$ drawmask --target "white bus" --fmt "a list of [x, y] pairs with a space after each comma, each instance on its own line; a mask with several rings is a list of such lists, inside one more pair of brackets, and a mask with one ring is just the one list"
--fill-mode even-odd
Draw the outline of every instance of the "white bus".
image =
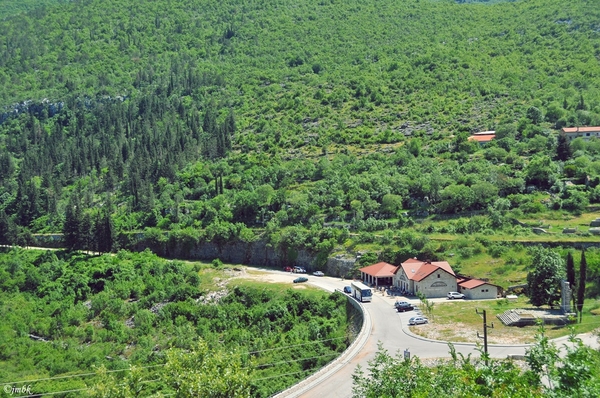
[[372, 302], [372, 289], [366, 285], [360, 282], [356, 281], [351, 283], [352, 296], [359, 301], [364, 302]]

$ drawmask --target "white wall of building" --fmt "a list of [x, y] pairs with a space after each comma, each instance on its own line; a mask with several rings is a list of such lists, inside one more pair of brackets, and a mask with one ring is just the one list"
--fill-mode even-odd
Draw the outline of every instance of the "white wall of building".
[[460, 288], [459, 292], [464, 294], [466, 298], [471, 299], [493, 299], [497, 298], [498, 290], [497, 286], [492, 285], [488, 284], [485, 284], [472, 289]]
[[433, 298], [446, 297], [448, 292], [457, 291], [457, 284], [456, 277], [440, 269], [439, 269], [420, 281], [415, 283], [415, 293], [420, 292], [424, 294], [428, 298]]

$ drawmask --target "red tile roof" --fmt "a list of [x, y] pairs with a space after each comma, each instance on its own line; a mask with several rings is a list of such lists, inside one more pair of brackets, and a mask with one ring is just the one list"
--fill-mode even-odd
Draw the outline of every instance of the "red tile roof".
[[475, 279], [471, 279], [471, 280], [460, 282], [459, 281], [458, 285], [464, 288], [471, 289], [475, 288], [484, 284], [486, 284], [486, 282], [479, 280]]
[[376, 277], [393, 277], [395, 273], [399, 267], [384, 262], [380, 262], [360, 269], [360, 271], [369, 275]]
[[468, 140], [471, 141], [475, 141], [481, 143], [489, 142], [495, 138], [495, 134], [482, 134], [478, 135], [473, 135], [468, 137]]
[[475, 279], [463, 279], [458, 281], [457, 280], [457, 284], [462, 287], [467, 289], [471, 289], [487, 284], [493, 286], [497, 286], [481, 280]]
[[417, 282], [422, 280], [434, 272], [440, 270], [440, 269], [454, 276], [455, 275], [449, 263], [445, 261], [433, 262], [425, 262], [420, 260], [414, 259], [410, 259], [401, 264], [401, 266], [408, 278]]
[[566, 127], [561, 129], [564, 133], [568, 133], [587, 132], [600, 132], [600, 127]]

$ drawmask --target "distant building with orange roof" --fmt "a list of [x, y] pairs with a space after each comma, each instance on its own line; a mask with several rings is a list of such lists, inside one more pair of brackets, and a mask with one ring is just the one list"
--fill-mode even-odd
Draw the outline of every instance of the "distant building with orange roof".
[[468, 137], [468, 140], [471, 141], [477, 142], [481, 145], [484, 145], [495, 139], [495, 131], [487, 131], [483, 132], [475, 133]]
[[600, 127], [566, 127], [561, 130], [562, 134], [567, 137], [568, 141], [572, 141], [572, 140], [577, 138], [581, 138], [585, 140], [589, 140], [593, 137], [600, 138]]

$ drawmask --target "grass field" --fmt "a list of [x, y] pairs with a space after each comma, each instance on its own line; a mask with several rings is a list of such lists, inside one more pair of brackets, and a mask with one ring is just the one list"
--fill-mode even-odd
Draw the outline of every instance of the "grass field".
[[[422, 336], [439, 340], [461, 342], [483, 342], [483, 340], [477, 337], [477, 333], [483, 336], [483, 322], [481, 312], [486, 311], [488, 326], [493, 322], [494, 328], [488, 330], [488, 344], [532, 343], [539, 330], [539, 326], [515, 327], [507, 327], [495, 316], [509, 309], [525, 308], [533, 308], [528, 302], [526, 297], [522, 296], [516, 301], [511, 303], [505, 300], [471, 301], [467, 300], [463, 301], [459, 300], [434, 304], [433, 314], [425, 314], [430, 320], [430, 324], [411, 327], [411, 331]], [[594, 331], [600, 331], [600, 315], [593, 315], [600, 306], [600, 300], [588, 300], [585, 305], [582, 323], [573, 324], [572, 328], [576, 334]], [[570, 327], [562, 327], [547, 325], [544, 331], [549, 338], [556, 338], [570, 334]]]

